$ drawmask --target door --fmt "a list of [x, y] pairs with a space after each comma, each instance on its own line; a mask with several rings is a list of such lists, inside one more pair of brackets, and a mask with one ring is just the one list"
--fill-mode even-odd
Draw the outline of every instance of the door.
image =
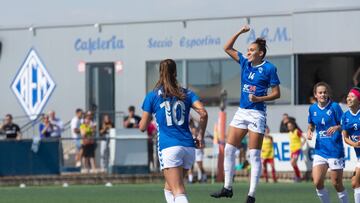
[[115, 94], [115, 90], [114, 63], [87, 63], [86, 66], [86, 109], [91, 110], [95, 113], [95, 120], [96, 118], [98, 128], [100, 127], [102, 120], [102, 116], [107, 113], [115, 124]]

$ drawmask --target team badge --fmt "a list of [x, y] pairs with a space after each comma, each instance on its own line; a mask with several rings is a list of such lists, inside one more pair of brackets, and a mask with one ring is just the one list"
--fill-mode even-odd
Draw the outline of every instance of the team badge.
[[259, 73], [262, 73], [263, 72], [263, 68], [261, 67], [258, 68]]
[[37, 53], [34, 49], [31, 49], [28, 54], [24, 62], [21, 66], [16, 76], [11, 85], [11, 88], [15, 95], [18, 100], [28, 116], [32, 120], [36, 119], [37, 117], [42, 111], [49, 99], [56, 85], [53, 80], [50, 76], [44, 64], [40, 59]]
[[329, 117], [332, 113], [332, 111], [330, 110], [329, 111], [328, 109], [327, 114]]

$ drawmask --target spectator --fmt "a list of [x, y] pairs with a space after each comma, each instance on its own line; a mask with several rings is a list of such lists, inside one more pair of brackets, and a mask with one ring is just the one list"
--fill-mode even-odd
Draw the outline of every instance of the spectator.
[[50, 123], [53, 125], [53, 134], [52, 132], [51, 137], [59, 137], [57, 138], [61, 137], [61, 134], [63, 130], [63, 123], [60, 118], [57, 118], [55, 114], [55, 110], [54, 112], [53, 110], [49, 112], [49, 119]]
[[128, 110], [129, 114], [129, 115], [124, 118], [124, 120], [123, 124], [124, 128], [137, 128], [139, 127], [139, 123], [141, 119], [141, 117], [139, 117], [139, 116], [135, 114], [135, 107], [133, 106], [129, 106]]
[[86, 171], [87, 170], [91, 169], [92, 172], [95, 172], [96, 168], [95, 159], [95, 143], [94, 139], [95, 135], [95, 131], [91, 123], [91, 117], [90, 115], [86, 115], [84, 119], [84, 123], [80, 125], [80, 132], [82, 139], [82, 149], [83, 153], [82, 162], [83, 168], [84, 166]]
[[154, 138], [156, 137], [157, 133], [156, 123], [154, 122], [153, 117], [152, 117], [147, 129], [148, 141], [148, 163], [149, 169], [155, 169], [156, 167], [154, 159]]
[[287, 123], [290, 121], [294, 123], [295, 123], [297, 129], [298, 128], [300, 130], [301, 130], [298, 125], [297, 126], [296, 119], [294, 117], [290, 117], [287, 113], [284, 113], [283, 116], [283, 118], [280, 125], [280, 133], [287, 133], [289, 132], [288, 128]]
[[6, 114], [4, 120], [4, 124], [0, 127], [2, 132], [5, 134], [7, 139], [17, 139], [17, 140], [21, 139], [21, 133], [20, 129], [18, 125], [12, 122], [13, 118], [11, 114]]
[[114, 125], [109, 115], [108, 114], [104, 114], [100, 131], [100, 139], [101, 137], [100, 146], [100, 166], [102, 171], [106, 171], [108, 167], [109, 161], [109, 130], [112, 128], [114, 128]]
[[93, 111], [89, 110], [87, 111], [85, 116], [89, 116], [90, 122], [90, 124], [92, 128], [94, 131], [95, 133], [97, 125], [97, 124], [95, 120], [94, 113]]
[[76, 154], [75, 159], [76, 163], [76, 167], [80, 167], [81, 165], [81, 161], [82, 151], [81, 142], [80, 127], [82, 120], [83, 114], [83, 110], [79, 108], [75, 110], [75, 116], [72, 118], [71, 123], [71, 130], [72, 138], [74, 139], [76, 148]]
[[40, 138], [47, 138], [51, 137], [51, 136], [54, 131], [54, 127], [51, 123], [49, 119], [49, 116], [45, 114], [42, 117], [42, 124], [41, 122], [39, 126]]

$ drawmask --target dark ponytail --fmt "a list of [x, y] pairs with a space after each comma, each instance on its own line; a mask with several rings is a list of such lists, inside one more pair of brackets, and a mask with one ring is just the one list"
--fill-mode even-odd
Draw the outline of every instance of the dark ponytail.
[[260, 52], [261, 50], [263, 53], [262, 59], [263, 58], [266, 56], [267, 49], [266, 40], [263, 38], [257, 38], [253, 43], [253, 44], [257, 44]]

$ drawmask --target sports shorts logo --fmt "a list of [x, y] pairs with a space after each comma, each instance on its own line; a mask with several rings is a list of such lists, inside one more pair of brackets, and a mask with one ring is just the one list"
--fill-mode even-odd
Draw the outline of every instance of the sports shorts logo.
[[40, 114], [46, 103], [49, 99], [51, 94], [56, 86], [53, 80], [50, 76], [44, 64], [40, 59], [37, 53], [34, 49], [31, 49], [28, 54], [24, 62], [21, 66], [16, 76], [11, 85], [11, 88], [24, 110], [31, 120], [35, 120], [39, 113]]

